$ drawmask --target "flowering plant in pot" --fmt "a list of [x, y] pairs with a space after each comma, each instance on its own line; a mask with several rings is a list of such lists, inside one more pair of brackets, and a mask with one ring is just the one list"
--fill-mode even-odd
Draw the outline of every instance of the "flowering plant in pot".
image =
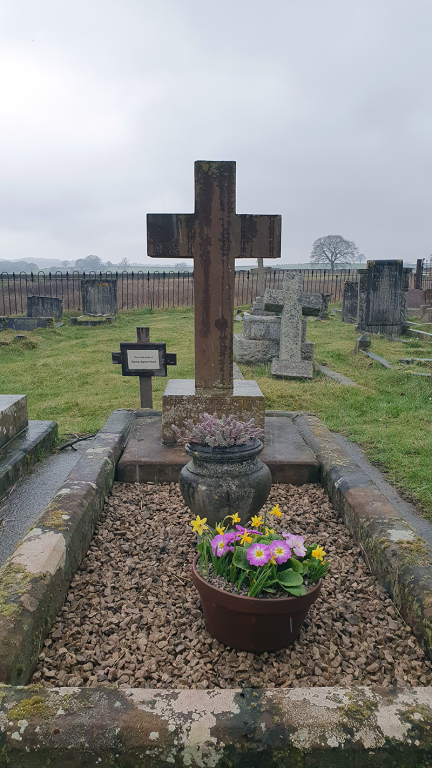
[[241, 521], [245, 522], [262, 508], [270, 492], [271, 484], [271, 474], [269, 468], [257, 457], [263, 448], [263, 430], [258, 427], [252, 419], [247, 422], [237, 420], [232, 414], [218, 418], [216, 412], [212, 415], [204, 413], [195, 424], [190, 420], [186, 421], [183, 432], [173, 425], [173, 430], [177, 436], [178, 441], [184, 443], [191, 460], [180, 472], [179, 482], [180, 490], [186, 503], [195, 515], [205, 517], [213, 527], [235, 508]]
[[[240, 525], [238, 514], [226, 516], [222, 522], [213, 529], [207, 525], [206, 519], [198, 517], [192, 521], [192, 527], [199, 535], [198, 554], [193, 562], [192, 579], [200, 595], [207, 629], [215, 638], [232, 647], [250, 651], [274, 651], [291, 644], [299, 634], [304, 620], [310, 607], [320, 595], [322, 581], [329, 568], [323, 548], [315, 543], [306, 544], [303, 537], [286, 532], [278, 533], [267, 526], [266, 514], [253, 516], [247, 529]], [[268, 514], [278, 517], [282, 514], [277, 504]]]

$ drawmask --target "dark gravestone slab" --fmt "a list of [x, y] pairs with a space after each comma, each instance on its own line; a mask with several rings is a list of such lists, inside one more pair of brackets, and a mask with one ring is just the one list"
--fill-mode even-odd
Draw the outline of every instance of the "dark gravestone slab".
[[57, 297], [43, 296], [27, 296], [27, 317], [36, 318], [61, 318], [63, 313], [63, 300]]
[[350, 323], [354, 323], [357, 321], [358, 301], [358, 282], [346, 281], [344, 287], [342, 301], [342, 322]]
[[35, 317], [0, 317], [0, 330], [10, 329], [17, 331], [31, 331], [40, 328], [44, 329], [48, 327], [52, 328], [54, 325], [54, 318], [50, 317], [45, 318]]
[[367, 268], [358, 270], [359, 277], [358, 330], [374, 333], [380, 333], [390, 337], [400, 336], [406, 321], [406, 299], [408, 290], [409, 274], [413, 271], [409, 268], [404, 268], [402, 260], [390, 260], [386, 261], [367, 261]]
[[87, 279], [89, 280], [81, 280], [82, 306], [83, 315], [93, 315], [97, 316], [112, 315], [116, 315], [118, 311], [117, 298], [117, 279], [103, 280]]

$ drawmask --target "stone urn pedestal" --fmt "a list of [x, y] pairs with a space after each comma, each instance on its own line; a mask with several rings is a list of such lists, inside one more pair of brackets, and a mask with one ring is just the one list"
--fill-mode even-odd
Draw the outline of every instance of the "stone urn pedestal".
[[271, 474], [269, 468], [257, 458], [264, 445], [255, 438], [244, 445], [225, 447], [213, 447], [194, 444], [186, 444], [186, 452], [193, 458], [180, 472], [179, 485], [184, 500], [194, 514], [207, 519], [207, 524], [213, 528], [227, 515], [237, 513], [244, 525], [250, 520], [251, 516], [258, 513], [266, 501], [271, 490]]

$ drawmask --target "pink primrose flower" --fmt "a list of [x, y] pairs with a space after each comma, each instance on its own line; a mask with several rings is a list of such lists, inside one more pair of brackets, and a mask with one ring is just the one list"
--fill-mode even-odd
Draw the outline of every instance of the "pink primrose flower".
[[306, 555], [306, 549], [304, 545], [304, 538], [301, 536], [283, 532], [282, 535], [286, 540], [289, 546], [293, 551], [297, 555], [303, 557]]
[[269, 546], [271, 550], [272, 555], [275, 559], [277, 564], [281, 564], [287, 561], [291, 556], [291, 550], [289, 545], [287, 541], [278, 540], [274, 540]]
[[225, 554], [228, 550], [228, 546], [229, 542], [224, 534], [219, 534], [212, 539], [211, 544], [213, 555], [220, 557]]
[[254, 543], [247, 551], [247, 558], [249, 562], [253, 565], [259, 566], [263, 565], [267, 563], [271, 557], [271, 551], [269, 546], [264, 544], [258, 543]]

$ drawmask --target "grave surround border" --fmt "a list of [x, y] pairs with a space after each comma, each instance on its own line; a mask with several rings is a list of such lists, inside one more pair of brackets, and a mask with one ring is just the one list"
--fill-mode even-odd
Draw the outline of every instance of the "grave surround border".
[[[65, 768], [94, 765], [124, 768], [157, 768], [164, 766], [255, 768], [368, 766], [431, 766], [432, 744], [432, 689], [308, 688], [269, 690], [191, 690], [67, 688], [47, 690], [34, 685], [13, 687], [30, 679], [41, 643], [65, 598], [71, 580], [88, 548], [99, 515], [114, 481], [115, 468], [138, 412], [115, 411], [11, 558], [0, 571], [0, 679], [12, 685], [0, 685], [0, 767], [31, 768], [49, 765]], [[431, 658], [432, 654], [432, 573], [430, 548], [414, 531], [316, 416], [304, 412], [267, 412], [290, 417], [321, 464], [322, 482], [352, 535], [362, 547], [372, 569]], [[22, 587], [15, 587], [17, 574]]]

